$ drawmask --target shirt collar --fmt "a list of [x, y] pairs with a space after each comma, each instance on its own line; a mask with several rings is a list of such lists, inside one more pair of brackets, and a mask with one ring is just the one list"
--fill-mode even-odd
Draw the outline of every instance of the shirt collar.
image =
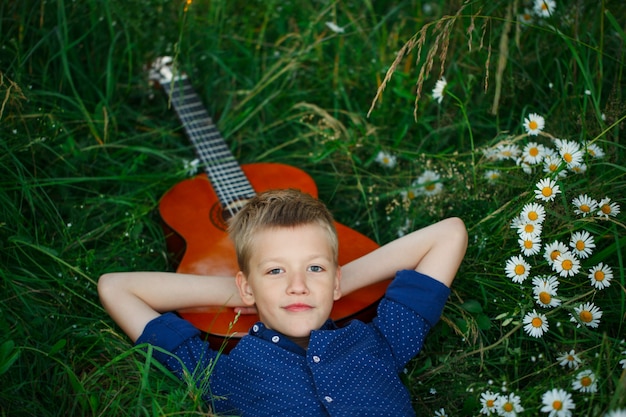
[[[261, 322], [257, 322], [249, 329], [249, 335], [259, 338], [276, 345], [291, 352], [305, 356], [306, 352], [303, 348], [292, 341], [286, 336], [274, 330], [268, 328]], [[336, 324], [329, 318], [318, 330], [333, 330], [337, 328]]]

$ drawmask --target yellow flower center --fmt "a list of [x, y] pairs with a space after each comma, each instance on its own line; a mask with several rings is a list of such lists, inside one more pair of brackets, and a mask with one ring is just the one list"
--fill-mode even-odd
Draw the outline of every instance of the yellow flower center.
[[509, 412], [513, 411], [513, 404], [509, 402], [508, 402], [503, 405], [503, 409], [507, 412]]
[[566, 162], [571, 163], [573, 159], [572, 155], [569, 153], [565, 153], [563, 156], [563, 158]]
[[601, 210], [604, 214], [608, 214], [607, 215], [611, 213], [611, 209], [609, 205], [608, 204], [604, 204], [601, 208]]
[[562, 262], [562, 268], [565, 270], [571, 270], [573, 266], [573, 262], [571, 260], [567, 259]]
[[495, 400], [491, 399], [489, 399], [486, 401], [486, 405], [489, 409], [490, 408], [494, 407], [495, 403]]
[[585, 249], [585, 242], [581, 240], [578, 240], [575, 245], [577, 250], [582, 251]]
[[435, 184], [430, 184], [425, 186], [425, 189], [429, 191], [433, 191], [435, 188]]
[[530, 157], [531, 156], [535, 157], [536, 156], [540, 153], [539, 152], [538, 148], [534, 147], [529, 150]]
[[601, 270], [599, 270], [594, 273], [594, 278], [596, 281], [600, 281], [600, 282], [604, 280], [605, 279], [605, 275], [603, 271]]
[[581, 385], [585, 387], [587, 387], [591, 385], [592, 383], [592, 378], [588, 376], [583, 376], [580, 381]]
[[582, 212], [588, 213], [590, 212], [590, 208], [589, 206], [585, 204], [581, 204], [579, 208]]
[[561, 401], [558, 400], [554, 400], [552, 406], [554, 410], [561, 410], [563, 405]]
[[533, 327], [538, 328], [539, 328], [542, 326], [543, 322], [541, 318], [538, 317], [534, 317], [536, 318], [533, 318], [531, 323]]
[[539, 294], [539, 300], [544, 304], [549, 304], [551, 301], [551, 295], [547, 292], [544, 291]]
[[557, 257], [561, 254], [560, 251], [557, 250], [553, 250], [550, 255], [550, 257], [552, 261], [555, 261]]
[[545, 187], [542, 189], [542, 193], [544, 197], [550, 197], [552, 194], [552, 188], [550, 187]]
[[533, 224], [526, 224], [524, 228], [524, 229], [526, 233], [530, 233], [534, 232], [535, 228]]
[[593, 318], [593, 316], [591, 312], [587, 310], [584, 310], [580, 312], [579, 315], [580, 318], [583, 322], [588, 323], [592, 322]]
[[541, 6], [541, 8], [543, 11], [547, 11], [548, 9], [548, 7], [546, 3], [544, 1]]
[[532, 249], [533, 247], [533, 241], [531, 240], [525, 240], [524, 243], [524, 247], [527, 249]]
[[534, 130], [538, 128], [538, 123], [534, 120], [530, 120], [528, 125], [530, 130]]
[[553, 163], [549, 165], [549, 169], [552, 173], [553, 172], [557, 171], [558, 167], [558, 165]]
[[532, 221], [534, 221], [538, 219], [538, 215], [537, 212], [533, 211], [528, 214], [528, 218]]
[[525, 272], [525, 267], [523, 265], [519, 264], [515, 266], [515, 270], [514, 270], [517, 275], [523, 275]]

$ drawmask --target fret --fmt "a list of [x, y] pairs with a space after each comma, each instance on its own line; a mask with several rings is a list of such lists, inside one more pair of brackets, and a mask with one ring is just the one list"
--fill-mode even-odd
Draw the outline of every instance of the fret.
[[172, 105], [183, 125], [184, 129], [192, 144], [223, 207], [230, 207], [235, 202], [253, 197], [256, 193], [234, 157], [232, 153], [204, 107], [203, 103], [197, 95], [188, 79], [184, 78], [176, 81], [162, 83], [163, 88], [171, 97]]

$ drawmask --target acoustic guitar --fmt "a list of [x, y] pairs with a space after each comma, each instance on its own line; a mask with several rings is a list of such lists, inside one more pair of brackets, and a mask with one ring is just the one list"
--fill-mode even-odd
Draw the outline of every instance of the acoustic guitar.
[[[150, 71], [150, 79], [158, 83], [169, 97], [181, 123], [196, 152], [204, 172], [174, 185], [160, 200], [159, 211], [164, 224], [167, 246], [177, 266], [177, 273], [204, 275], [230, 276], [234, 277], [239, 270], [233, 245], [227, 233], [227, 219], [235, 214], [255, 193], [271, 189], [296, 188], [317, 198], [317, 188], [312, 178], [305, 172], [292, 166], [276, 163], [256, 163], [239, 165], [209, 115], [187, 76], [174, 71], [171, 57], [162, 57], [155, 62]], [[214, 306], [182, 310], [177, 313], [205, 333], [212, 346], [223, 346], [228, 352], [259, 318], [254, 314], [237, 315], [233, 308]], [[341, 326], [354, 318], [369, 322], [390, 281], [387, 280], [361, 289], [344, 296], [334, 304], [330, 317]], [[336, 221], [335, 225], [339, 239], [339, 264], [344, 264], [376, 249], [378, 245], [366, 236]]]

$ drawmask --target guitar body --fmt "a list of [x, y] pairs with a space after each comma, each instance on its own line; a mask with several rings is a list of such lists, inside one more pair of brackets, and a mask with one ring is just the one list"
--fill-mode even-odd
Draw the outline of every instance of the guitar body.
[[[182, 273], [201, 275], [234, 276], [239, 270], [236, 260], [235, 249], [227, 233], [227, 225], [222, 214], [220, 201], [205, 173], [181, 182], [168, 191], [162, 198], [159, 205], [160, 214], [165, 224], [168, 250], [173, 253], [178, 263], [177, 272]], [[210, 342], [225, 343], [228, 351], [238, 341], [259, 318], [255, 315], [241, 315], [237, 318], [233, 308], [222, 307], [208, 307], [198, 309], [179, 311], [180, 315], [208, 335]], [[287, 165], [271, 163], [257, 163], [240, 166], [256, 192], [281, 188], [295, 188], [317, 197], [317, 188], [312, 178], [302, 170]], [[330, 317], [341, 324], [355, 318], [367, 321], [373, 317], [377, 303], [384, 293], [389, 281], [384, 281], [349, 294], [336, 301]], [[378, 248], [377, 244], [362, 234], [336, 222], [339, 241], [339, 264], [343, 265]]]

